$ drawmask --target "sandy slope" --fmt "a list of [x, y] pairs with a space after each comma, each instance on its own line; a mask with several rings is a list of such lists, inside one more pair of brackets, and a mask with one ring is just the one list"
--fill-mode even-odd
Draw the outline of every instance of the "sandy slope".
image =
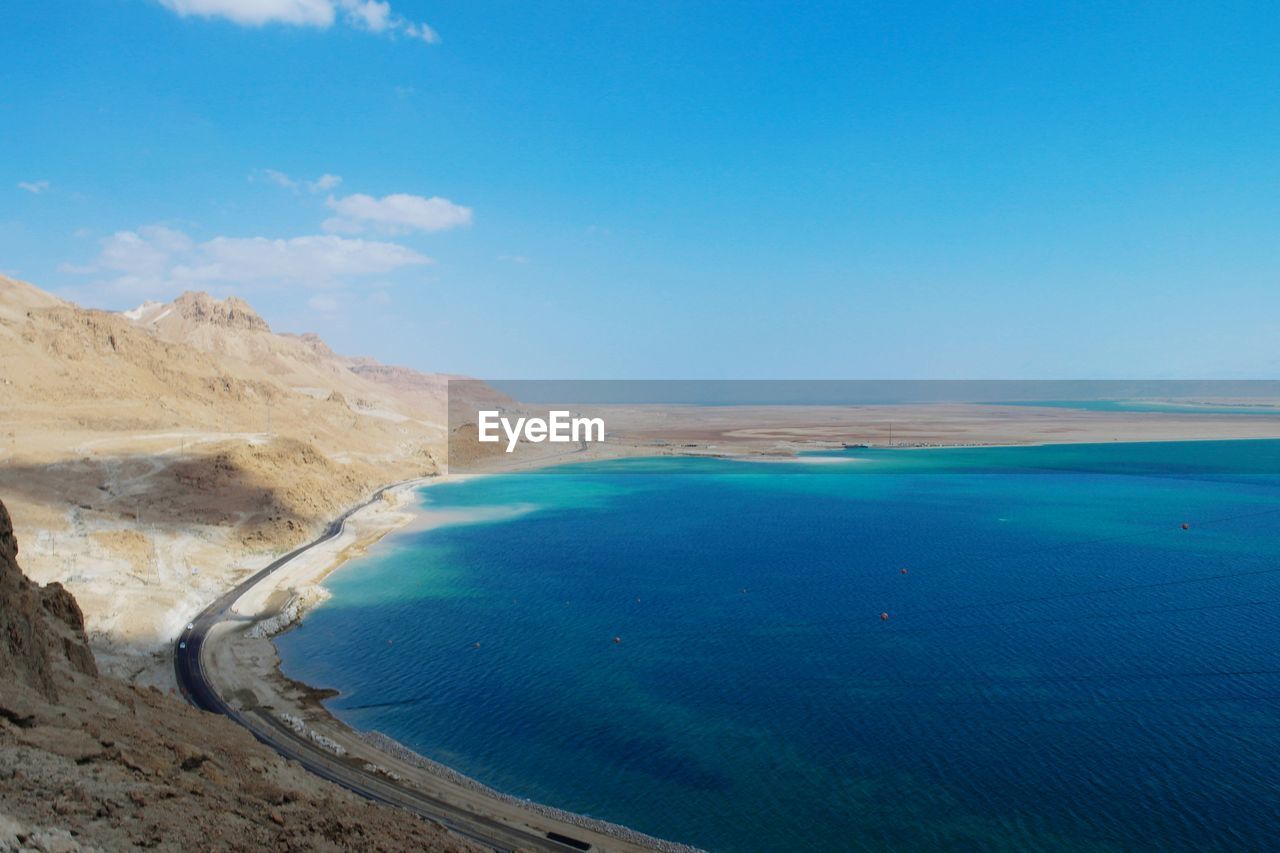
[[243, 302], [187, 293], [172, 303], [122, 315], [82, 309], [22, 283], [0, 277], [0, 495], [9, 503], [20, 536], [27, 542], [27, 570], [36, 580], [62, 580], [83, 603], [91, 639], [107, 670], [153, 675], [164, 684], [168, 667], [155, 656], [193, 613], [243, 575], [286, 548], [312, 537], [330, 518], [386, 482], [433, 473], [442, 454], [444, 378], [337, 356], [316, 338], [277, 335]]

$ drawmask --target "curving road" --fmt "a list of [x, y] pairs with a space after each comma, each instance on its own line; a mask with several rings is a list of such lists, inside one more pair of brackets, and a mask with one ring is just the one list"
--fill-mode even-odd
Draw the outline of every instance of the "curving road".
[[225, 715], [249, 730], [260, 741], [315, 774], [374, 801], [399, 807], [441, 824], [461, 836], [497, 850], [527, 849], [553, 851], [568, 851], [588, 849], [584, 842], [561, 835], [565, 842], [477, 814], [364, 769], [362, 763], [340, 757], [324, 749], [260, 710], [242, 711], [230, 706], [217, 692], [204, 673], [201, 654], [210, 631], [228, 617], [228, 611], [248, 590], [302, 553], [339, 535], [352, 514], [380, 499], [385, 492], [414, 481], [409, 480], [379, 488], [369, 500], [344, 512], [315, 540], [284, 555], [223, 595], [198, 615], [174, 646], [175, 669], [178, 686], [186, 700], [200, 709]]

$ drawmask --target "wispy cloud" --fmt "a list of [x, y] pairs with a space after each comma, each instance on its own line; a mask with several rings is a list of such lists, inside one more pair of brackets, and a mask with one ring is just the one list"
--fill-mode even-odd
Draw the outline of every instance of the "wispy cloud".
[[308, 188], [313, 192], [322, 192], [334, 189], [342, 183], [342, 178], [336, 175], [325, 173], [315, 180], [307, 183]]
[[381, 0], [336, 0], [338, 7], [342, 10], [345, 20], [354, 27], [376, 33], [401, 33], [410, 38], [422, 41], [429, 44], [437, 44], [440, 40], [438, 33], [425, 22], [412, 22], [392, 12], [389, 3]]
[[35, 194], [41, 194], [49, 190], [52, 184], [47, 180], [39, 180], [35, 181], [21, 181], [17, 183], [17, 187], [30, 193]]
[[307, 300], [308, 306], [317, 311], [325, 313], [331, 313], [337, 310], [339, 306], [338, 300], [330, 294], [318, 294]]
[[102, 240], [100, 252], [92, 264], [83, 266], [65, 265], [62, 271], [83, 274], [106, 273], [112, 275], [104, 284], [113, 292], [134, 295], [150, 295], [194, 286], [265, 283], [327, 287], [339, 286], [351, 279], [384, 274], [403, 268], [434, 263], [431, 259], [407, 247], [388, 242], [323, 235], [288, 238], [244, 237], [219, 237], [199, 243], [183, 232], [160, 225], [149, 225], [133, 231], [120, 231]]
[[160, 225], [149, 225], [134, 231], [117, 232], [102, 241], [102, 248], [95, 263], [96, 267], [139, 279], [162, 279], [168, 271], [173, 257], [189, 253], [195, 244], [185, 233]]
[[326, 173], [314, 180], [296, 179], [283, 172], [270, 168], [257, 170], [250, 176], [250, 180], [258, 180], [297, 192], [305, 190], [315, 194], [332, 190], [341, 184], [342, 178], [337, 175]]
[[431, 263], [430, 259], [409, 248], [393, 243], [344, 238], [333, 235], [317, 235], [284, 239], [219, 237], [199, 245], [196, 259], [173, 268], [174, 275], [185, 279], [226, 282], [243, 282], [269, 280], [304, 283], [324, 283], [351, 277], [386, 273], [402, 267]]
[[409, 231], [434, 232], [469, 225], [472, 221], [472, 209], [437, 196], [429, 198], [401, 193], [376, 198], [363, 194], [355, 194], [340, 198], [330, 197], [326, 203], [337, 215], [325, 221], [322, 225], [327, 232], [360, 233], [368, 227], [374, 227], [389, 233], [403, 233]]
[[262, 26], [270, 23], [327, 29], [339, 21], [355, 29], [383, 35], [401, 35], [433, 45], [441, 40], [437, 32], [424, 22], [414, 22], [394, 12], [389, 3], [382, 0], [159, 0], [160, 4], [183, 17], [221, 18], [243, 26]]
[[334, 4], [329, 0], [159, 0], [162, 5], [184, 17], [191, 16], [210, 18], [223, 18], [243, 26], [259, 26], [269, 23], [277, 23], [300, 26], [328, 27], [333, 24], [335, 17]]

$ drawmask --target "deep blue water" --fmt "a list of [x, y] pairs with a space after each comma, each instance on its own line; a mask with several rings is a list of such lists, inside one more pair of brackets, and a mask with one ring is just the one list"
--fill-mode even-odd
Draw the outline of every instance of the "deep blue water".
[[1093, 411], [1114, 412], [1143, 412], [1189, 414], [1240, 414], [1266, 416], [1280, 416], [1280, 406], [1270, 405], [1216, 405], [1154, 400], [1042, 400], [1038, 401], [1013, 401], [990, 403], [990, 405], [1065, 408]]
[[849, 464], [773, 464], [707, 460], [628, 460], [477, 480], [423, 490], [425, 508], [507, 508], [507, 518], [397, 535], [328, 580], [334, 597], [278, 642], [288, 675], [343, 691], [328, 707], [354, 727], [379, 730], [496, 788], [715, 850], [883, 849], [908, 850], [1275, 849], [1280, 817], [1280, 441], [848, 452]]

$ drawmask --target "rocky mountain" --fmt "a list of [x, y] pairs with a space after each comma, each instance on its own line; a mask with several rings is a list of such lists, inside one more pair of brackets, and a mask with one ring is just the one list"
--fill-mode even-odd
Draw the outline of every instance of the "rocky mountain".
[[[58, 685], [72, 672], [94, 677], [98, 674], [85, 632], [82, 614], [73, 596], [57, 582], [42, 588], [28, 580], [17, 567], [17, 542], [7, 510], [0, 502], [0, 656], [0, 680], [9, 685], [28, 687], [47, 700], [58, 699]], [[0, 715], [13, 724], [22, 719], [0, 708]]]
[[[421, 418], [438, 424], [443, 421], [447, 377], [398, 367], [388, 367], [366, 358], [349, 358], [336, 354], [317, 334], [276, 334], [248, 304], [234, 296], [220, 301], [204, 293], [186, 292], [170, 303], [148, 303], [122, 314], [163, 341], [184, 344], [217, 357], [252, 365], [296, 392], [321, 399], [338, 393], [358, 412], [376, 416]], [[400, 377], [411, 377], [410, 381], [400, 381]]]
[[142, 324], [154, 324], [169, 314], [176, 314], [195, 323], [207, 324], [229, 329], [242, 329], [271, 332], [268, 323], [243, 300], [234, 296], [219, 300], [206, 293], [187, 291], [169, 304], [147, 301], [134, 310], [122, 312], [125, 316]]

